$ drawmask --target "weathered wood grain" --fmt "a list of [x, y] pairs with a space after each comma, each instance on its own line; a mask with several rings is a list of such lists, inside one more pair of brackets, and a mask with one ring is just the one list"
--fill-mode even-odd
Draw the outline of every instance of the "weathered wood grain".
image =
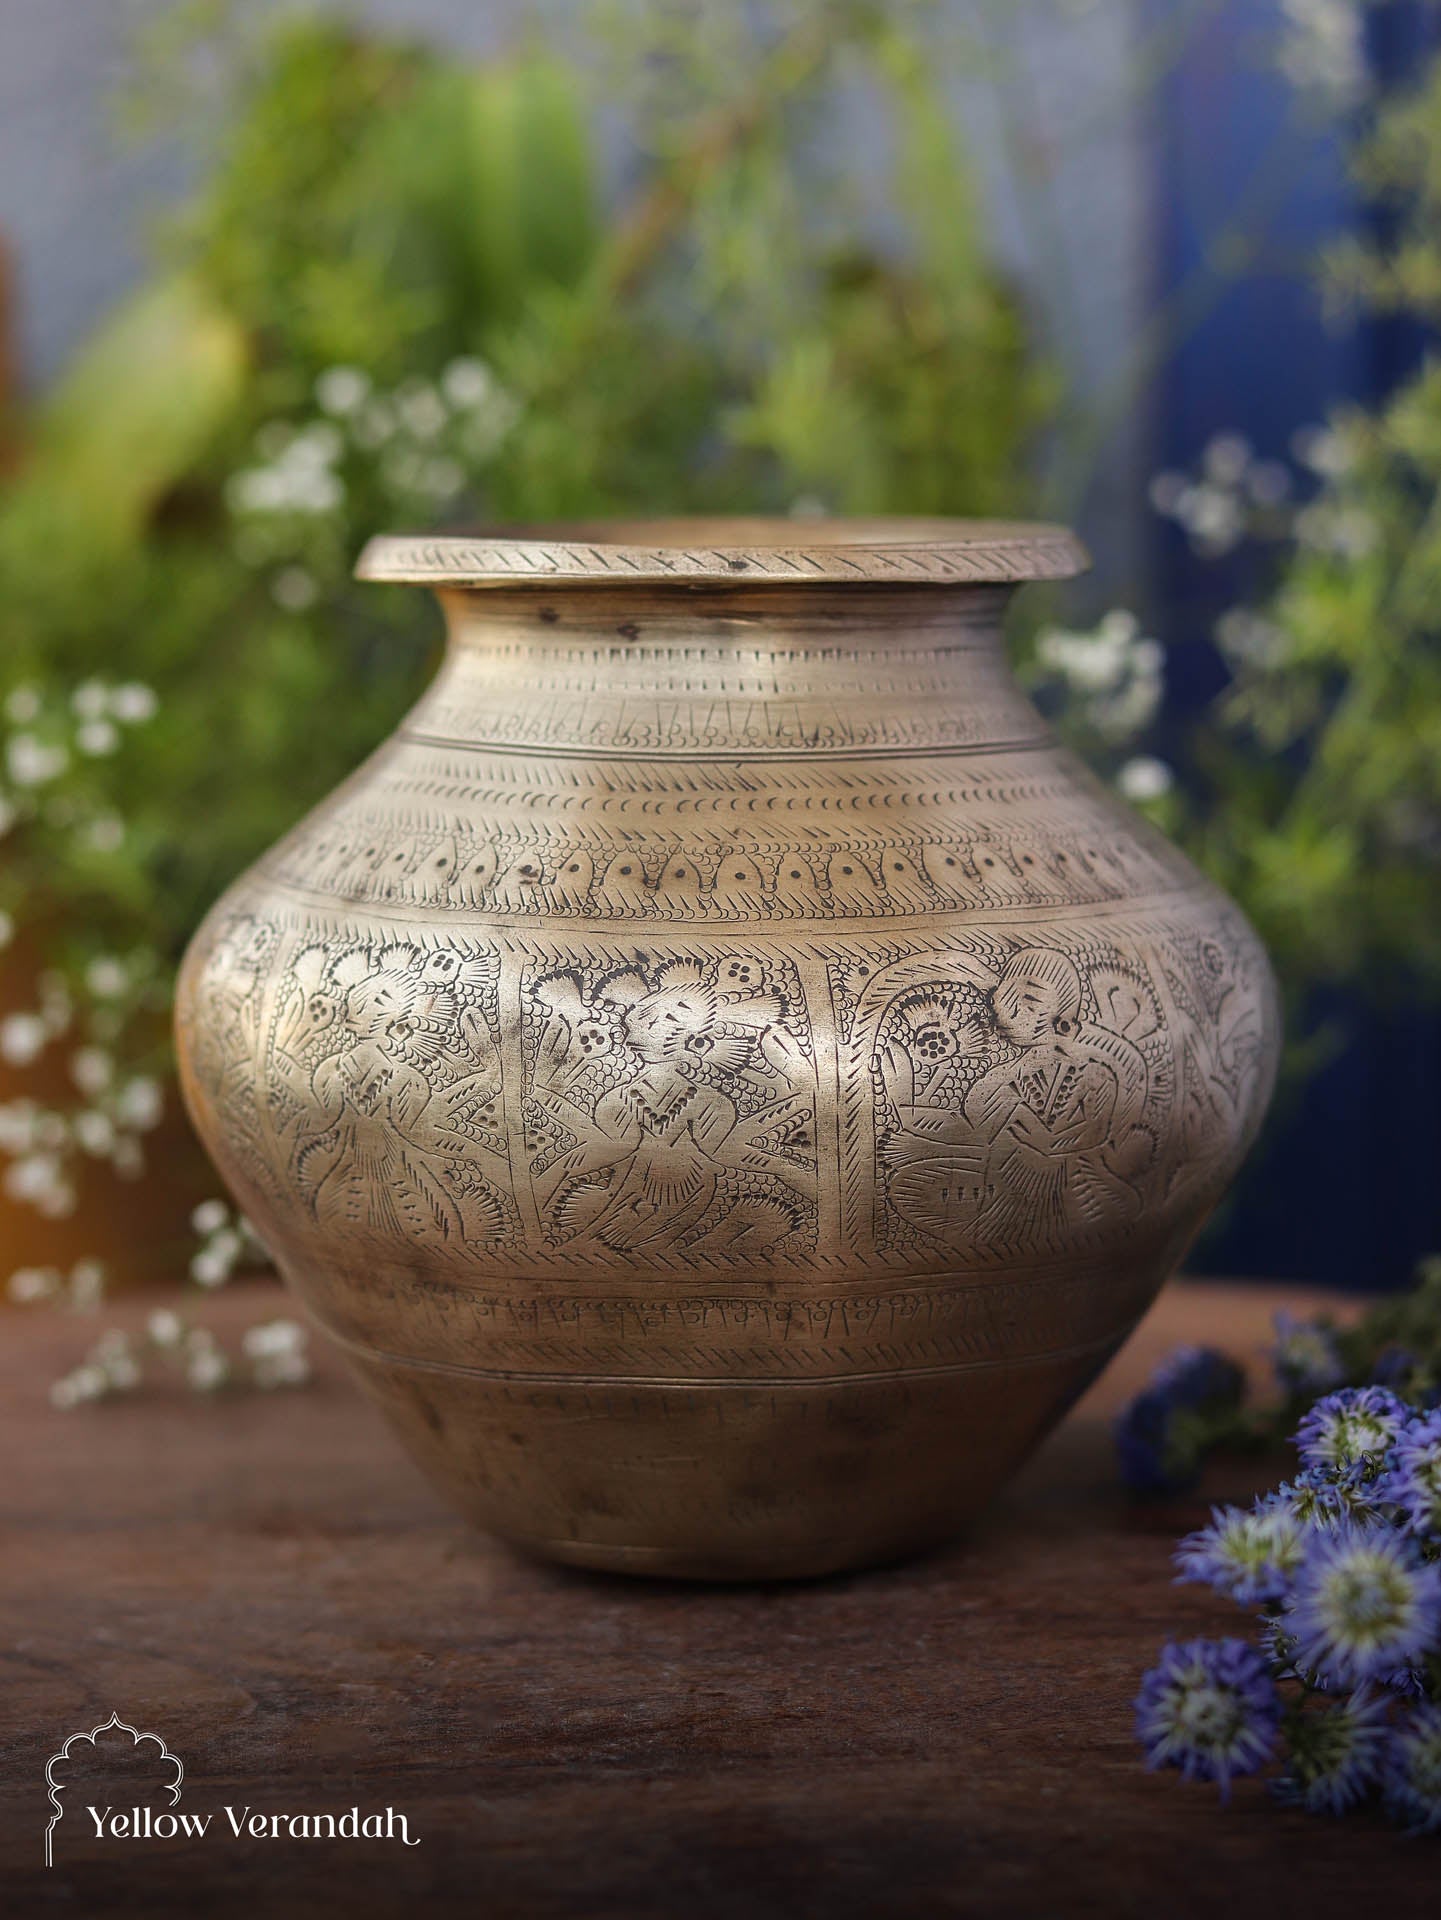
[[[1278, 1294], [1174, 1287], [1127, 1352], [972, 1538], [941, 1555], [893, 1570], [786, 1588], [692, 1588], [584, 1575], [530, 1563], [468, 1531], [428, 1491], [327, 1353], [316, 1390], [199, 1408], [171, 1390], [76, 1415], [52, 1414], [44, 1389], [84, 1339], [84, 1325], [11, 1315], [2, 1333], [4, 1741], [0, 1786], [3, 1910], [11, 1915], [417, 1913], [635, 1920], [769, 1920], [770, 1916], [1306, 1915], [1419, 1914], [1436, 1887], [1436, 1851], [1366, 1821], [1330, 1826], [1279, 1810], [1247, 1785], [1224, 1814], [1209, 1792], [1143, 1773], [1131, 1740], [1129, 1703], [1141, 1668], [1168, 1632], [1237, 1629], [1238, 1616], [1200, 1592], [1171, 1586], [1167, 1549], [1201, 1504], [1130, 1507], [1114, 1485], [1104, 1417], [1166, 1346], [1196, 1335], [1257, 1344]], [[112, 1711], [162, 1734], [186, 1764], [185, 1807], [320, 1811], [393, 1804], [422, 1843], [258, 1841], [99, 1843], [80, 1817], [61, 1822], [54, 1870], [42, 1868], [46, 1760], [66, 1734]], [[215, 1308], [232, 1322], [277, 1304], [252, 1290]], [[1240, 1492], [1264, 1471], [1230, 1467], [1210, 1490]]]

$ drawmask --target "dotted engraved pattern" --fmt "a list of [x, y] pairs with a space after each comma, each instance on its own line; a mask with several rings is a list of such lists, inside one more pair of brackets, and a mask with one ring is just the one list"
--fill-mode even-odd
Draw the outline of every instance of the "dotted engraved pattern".
[[356, 571], [365, 580], [462, 583], [489, 580], [546, 579], [660, 581], [675, 579], [786, 582], [809, 581], [970, 582], [1042, 580], [1071, 577], [1085, 566], [1084, 549], [1064, 528], [997, 524], [962, 538], [932, 540], [919, 545], [875, 545], [755, 547], [678, 547], [529, 540], [412, 539], [388, 537], [371, 542]]
[[373, 772], [365, 792], [332, 804], [324, 824], [285, 841], [265, 863], [272, 878], [326, 897], [373, 905], [557, 921], [570, 919], [741, 924], [1073, 907], [1156, 895], [1176, 884], [1173, 852], [1139, 822], [1119, 823], [1078, 779], [1059, 770], [1053, 748], [963, 768], [919, 756], [897, 767], [859, 764], [718, 769], [698, 761], [662, 776], [638, 762], [607, 762], [603, 780], [586, 765], [424, 753], [409, 744]]

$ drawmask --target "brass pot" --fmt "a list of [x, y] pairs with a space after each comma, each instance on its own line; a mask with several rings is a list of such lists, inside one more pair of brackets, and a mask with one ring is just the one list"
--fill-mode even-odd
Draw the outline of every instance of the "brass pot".
[[446, 606], [451, 642], [439, 677], [386, 746], [223, 896], [192, 943], [178, 999], [183, 1080], [198, 1129], [288, 1277], [432, 1479], [483, 1526], [540, 1553], [593, 1567], [721, 1579], [809, 1575], [893, 1557], [948, 1536], [994, 1492], [1126, 1338], [1231, 1178], [1261, 1118], [1273, 1076], [1278, 1026], [1266, 958], [1238, 910], [1052, 739], [1005, 667], [999, 623], [1015, 583], [1076, 573], [1085, 555], [1063, 529], [961, 522], [729, 522], [560, 527], [532, 537], [381, 539], [366, 550], [363, 578], [430, 584]]

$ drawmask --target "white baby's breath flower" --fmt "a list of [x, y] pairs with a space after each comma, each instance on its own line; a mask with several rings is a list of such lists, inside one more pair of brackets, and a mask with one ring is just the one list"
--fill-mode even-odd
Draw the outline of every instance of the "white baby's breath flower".
[[1216, 622], [1216, 639], [1220, 650], [1234, 666], [1273, 666], [1280, 660], [1286, 644], [1286, 631], [1275, 622], [1248, 608], [1239, 607], [1227, 610]]
[[306, 1330], [296, 1321], [282, 1318], [273, 1321], [259, 1323], [247, 1329], [242, 1338], [242, 1349], [248, 1357], [255, 1358], [301, 1351], [306, 1343]]
[[1290, 496], [1293, 484], [1291, 472], [1282, 462], [1275, 460], [1256, 461], [1247, 472], [1246, 488], [1255, 504], [1264, 508], [1280, 507]]
[[61, 1410], [69, 1410], [85, 1402], [103, 1398], [110, 1386], [104, 1368], [87, 1362], [52, 1384], [49, 1394], [52, 1405]]
[[455, 460], [444, 457], [439, 457], [423, 463], [419, 476], [422, 488], [439, 500], [448, 499], [461, 490], [465, 482], [464, 469]]
[[132, 1134], [122, 1134], [116, 1140], [111, 1156], [111, 1166], [117, 1176], [129, 1180], [139, 1178], [144, 1171], [145, 1163], [144, 1153], [138, 1140]]
[[117, 814], [110, 813], [97, 816], [86, 825], [83, 837], [90, 847], [99, 852], [114, 852], [122, 845], [125, 837], [125, 823]]
[[495, 379], [489, 367], [482, 361], [473, 357], [462, 357], [451, 362], [442, 373], [440, 383], [442, 393], [451, 406], [458, 409], [470, 408], [483, 404], [495, 390]]
[[387, 443], [395, 434], [398, 424], [394, 408], [385, 401], [376, 400], [365, 406], [353, 421], [351, 431], [354, 442], [364, 450], [373, 452]]
[[137, 1076], [126, 1082], [121, 1088], [116, 1100], [116, 1116], [121, 1124], [137, 1131], [149, 1131], [159, 1124], [164, 1112], [163, 1094], [159, 1082], [147, 1076]]
[[28, 1152], [38, 1144], [38, 1129], [41, 1109], [32, 1099], [20, 1099], [0, 1105], [0, 1151], [10, 1155], [18, 1155]]
[[1214, 556], [1224, 555], [1239, 544], [1246, 531], [1246, 519], [1239, 500], [1234, 494], [1218, 486], [1205, 484], [1190, 488], [1177, 514], [1198, 550]]
[[318, 470], [330, 467], [340, 456], [345, 446], [340, 430], [329, 422], [313, 422], [294, 436], [283, 456], [283, 464], [293, 470]]
[[116, 1138], [116, 1129], [109, 1115], [98, 1109], [86, 1109], [75, 1115], [72, 1122], [72, 1131], [76, 1142], [85, 1153], [97, 1158], [108, 1158], [113, 1150]]
[[1300, 93], [1312, 95], [1337, 112], [1351, 111], [1366, 97], [1372, 81], [1366, 53], [1362, 9], [1357, 0], [1279, 0], [1283, 30], [1278, 52], [1278, 64], [1284, 77]]
[[253, 1361], [252, 1377], [256, 1386], [264, 1391], [287, 1386], [299, 1386], [307, 1383], [311, 1377], [310, 1363], [302, 1352], [284, 1352], [266, 1355]]
[[77, 748], [88, 757], [101, 757], [114, 752], [118, 746], [120, 737], [116, 728], [107, 718], [86, 722], [77, 729], [75, 737]]
[[110, 1329], [101, 1335], [88, 1356], [90, 1363], [100, 1366], [105, 1373], [109, 1389], [114, 1392], [131, 1392], [141, 1383], [142, 1371], [127, 1334], [121, 1329]]
[[1252, 450], [1249, 441], [1241, 433], [1229, 432], [1213, 436], [1202, 452], [1202, 468], [1207, 478], [1221, 486], [1234, 486], [1242, 479], [1251, 460]]
[[72, 1055], [69, 1063], [71, 1077], [79, 1091], [93, 1098], [103, 1092], [109, 1085], [113, 1077], [114, 1064], [112, 1056], [101, 1047], [87, 1046], [79, 1049]]
[[12, 689], [5, 699], [5, 715], [11, 723], [20, 726], [28, 726], [39, 716], [42, 708], [42, 700], [39, 690], [32, 685], [25, 684]]
[[408, 384], [396, 393], [395, 402], [402, 424], [414, 438], [424, 441], [433, 440], [443, 431], [447, 423], [446, 409], [435, 389], [424, 382], [415, 381]]
[[110, 1389], [115, 1392], [130, 1392], [138, 1387], [142, 1379], [142, 1370], [132, 1355], [127, 1353], [113, 1358], [104, 1368]]
[[44, 743], [28, 732], [11, 735], [6, 745], [6, 763], [10, 779], [16, 787], [31, 788], [48, 783], [64, 771], [69, 757], [60, 745]]
[[184, 1325], [179, 1315], [171, 1309], [156, 1309], [148, 1316], [146, 1324], [147, 1335], [153, 1344], [164, 1349], [173, 1348], [180, 1344], [184, 1331]]
[[229, 1363], [223, 1353], [213, 1345], [191, 1346], [186, 1355], [185, 1370], [188, 1383], [194, 1391], [205, 1393], [216, 1391], [224, 1385], [229, 1375]]
[[31, 1304], [54, 1297], [62, 1287], [62, 1275], [57, 1267], [22, 1267], [11, 1273], [7, 1283], [7, 1292], [10, 1299], [18, 1304]]
[[110, 999], [119, 997], [125, 992], [129, 978], [127, 969], [121, 961], [112, 956], [100, 956], [90, 962], [85, 971], [85, 983], [91, 995], [99, 999]]
[[1159, 799], [1171, 790], [1174, 784], [1174, 773], [1167, 763], [1152, 756], [1137, 756], [1127, 761], [1121, 768], [1117, 777], [1117, 786], [1124, 797], [1133, 802], [1142, 803]]
[[102, 680], [91, 678], [82, 682], [72, 691], [70, 702], [72, 711], [79, 720], [92, 721], [105, 717], [109, 707], [109, 690]]
[[207, 1247], [192, 1257], [189, 1266], [190, 1274], [197, 1284], [207, 1288], [214, 1288], [224, 1285], [230, 1275], [231, 1267], [230, 1263]]
[[327, 369], [318, 377], [315, 387], [316, 399], [323, 411], [334, 416], [349, 417], [366, 401], [370, 391], [370, 380], [362, 370], [347, 365], [339, 365]]
[[123, 682], [111, 691], [108, 707], [113, 718], [126, 725], [143, 724], [155, 716], [159, 705], [158, 697], [151, 687], [139, 681]]
[[1341, 427], [1312, 425], [1300, 428], [1292, 435], [1291, 445], [1297, 459], [1317, 474], [1332, 479], [1342, 476], [1355, 465], [1356, 451], [1354, 437]]
[[49, 1037], [49, 1029], [42, 1015], [31, 1012], [14, 1012], [0, 1019], [0, 1057], [9, 1065], [21, 1067], [32, 1063], [44, 1048]]
[[271, 582], [271, 594], [276, 603], [286, 611], [301, 612], [312, 606], [318, 597], [318, 587], [312, 574], [303, 566], [291, 565], [278, 570]]
[[40, 1003], [39, 1010], [49, 1034], [53, 1038], [66, 1031], [72, 1021], [73, 1007], [69, 988], [63, 975], [53, 970], [47, 970], [36, 979]]
[[69, 1294], [72, 1305], [83, 1311], [94, 1311], [103, 1301], [106, 1284], [106, 1268], [101, 1261], [91, 1258], [77, 1261], [69, 1272]]
[[213, 1235], [229, 1223], [229, 1211], [224, 1201], [214, 1197], [200, 1203], [191, 1211], [190, 1224], [194, 1232], [203, 1237]]

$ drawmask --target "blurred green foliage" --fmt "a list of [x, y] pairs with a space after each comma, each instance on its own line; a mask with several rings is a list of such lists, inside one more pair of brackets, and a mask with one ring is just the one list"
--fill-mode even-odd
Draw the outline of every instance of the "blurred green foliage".
[[[1441, 363], [1429, 354], [1415, 375], [1375, 412], [1343, 409], [1314, 440], [1319, 489], [1294, 518], [1276, 590], [1254, 619], [1232, 620], [1231, 683], [1197, 745], [1203, 791], [1190, 831], [1196, 854], [1248, 908], [1293, 993], [1319, 982], [1354, 982], [1368, 992], [1434, 994], [1441, 985]], [[1441, 64], [1431, 62], [1413, 89], [1384, 102], [1354, 154], [1358, 183], [1388, 206], [1391, 239], [1370, 250], [1348, 242], [1323, 263], [1323, 288], [1337, 307], [1355, 301], [1431, 324], [1441, 315]]]
[[[768, 0], [754, 8], [698, 8], [692, 0], [613, 0], [595, 9], [583, 58], [526, 49], [476, 67], [314, 17], [259, 30], [243, 9], [210, 1], [163, 13], [146, 97], [159, 124], [192, 126], [202, 184], [162, 233], [153, 280], [114, 314], [34, 415], [6, 423], [10, 460], [0, 491], [1, 922], [28, 923], [26, 960], [50, 971], [45, 1030], [159, 1065], [168, 974], [191, 928], [225, 884], [386, 734], [432, 669], [440, 623], [424, 595], [352, 583], [356, 553], [376, 531], [633, 512], [1005, 513], [1026, 508], [1033, 450], [1060, 397], [988, 252], [943, 60], [924, 5]], [[1244, 904], [1298, 1003], [1315, 982], [1441, 979], [1441, 661], [1436, 632], [1441, 576], [1441, 372], [1428, 366], [1385, 410], [1333, 423], [1315, 497], [1272, 518], [1280, 585], [1270, 601], [1228, 617], [1229, 690], [1195, 733], [1185, 782], [1138, 750], [1161, 707], [1164, 650], [1114, 610], [1093, 634], [1043, 633], [1032, 670], [1055, 675], [1063, 725]], [[1433, 73], [1414, 97], [1386, 108], [1360, 162], [1372, 188], [1397, 196], [1396, 240], [1383, 255], [1337, 254], [1331, 287], [1432, 319], [1441, 306], [1441, 83]], [[884, 165], [863, 183], [833, 134], [859, 98]], [[90, 1006], [84, 984], [98, 959], [108, 989]], [[1232, 497], [1208, 480], [1208, 510]]]
[[[661, 10], [611, 18], [601, 70], [527, 51], [474, 69], [321, 19], [297, 19], [260, 39], [232, 23], [218, 67], [238, 78], [229, 97], [189, 104], [209, 143], [204, 183], [164, 233], [157, 278], [110, 319], [34, 418], [20, 423], [21, 455], [0, 499], [0, 654], [5, 685], [48, 690], [26, 734], [67, 759], [64, 773], [0, 784], [13, 815], [0, 906], [43, 916], [75, 953], [144, 945], [165, 965], [223, 884], [386, 733], [427, 673], [437, 625], [421, 595], [352, 586], [349, 570], [364, 539], [381, 529], [627, 511], [716, 509], [992, 512], [1020, 503], [1024, 453], [1048, 401], [1015, 304], [988, 264], [963, 152], [925, 47], [881, 7], [790, 8], [778, 2], [728, 34], [725, 63], [678, 57]], [[862, 84], [890, 116], [894, 160], [879, 242], [858, 239], [844, 165], [815, 166], [810, 134], [838, 88]], [[156, 716], [112, 753], [77, 752], [67, 695], [95, 678], [141, 680], [160, 696]], [[600, 108], [626, 119], [633, 179], [605, 217], [592, 129]], [[162, 50], [168, 81], [205, 47], [203, 36]], [[615, 90], [617, 70], [639, 77], [631, 98]]]

